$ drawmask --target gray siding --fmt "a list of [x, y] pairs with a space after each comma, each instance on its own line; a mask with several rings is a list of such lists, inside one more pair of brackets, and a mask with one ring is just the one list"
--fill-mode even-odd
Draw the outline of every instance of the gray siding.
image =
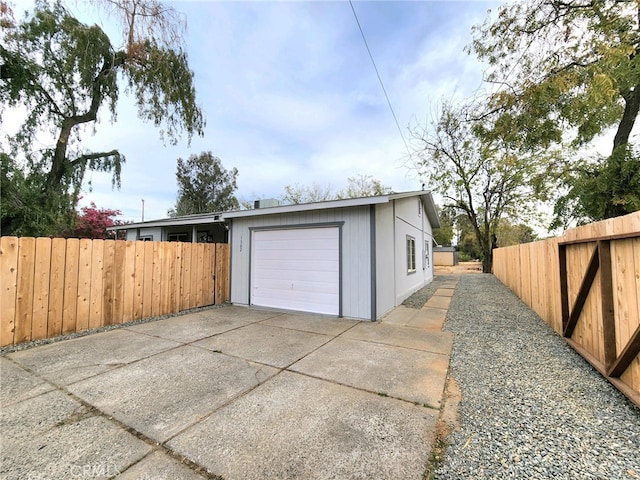
[[395, 307], [395, 290], [396, 288], [394, 260], [394, 221], [393, 204], [381, 204], [376, 206], [376, 212], [375, 217], [376, 225], [375, 229], [376, 233], [376, 285], [377, 307], [377, 316], [379, 319]]
[[[433, 267], [432, 260], [427, 267], [425, 260], [425, 242], [429, 251], [429, 259], [433, 258], [430, 253], [432, 240], [432, 229], [420, 201], [416, 196], [407, 198], [394, 200], [395, 227], [395, 257], [396, 273], [395, 277], [396, 291], [395, 305], [400, 305], [407, 297], [433, 280]], [[407, 251], [406, 247], [407, 235], [415, 239], [416, 269], [412, 274], [407, 272]]]
[[360, 207], [344, 208], [250, 217], [233, 218], [231, 228], [231, 302], [238, 304], [249, 304], [250, 259], [250, 228], [261, 227], [277, 227], [289, 225], [295, 226], [336, 222], [344, 222], [341, 239], [342, 243], [342, 316], [363, 319], [371, 319], [371, 269], [370, 214], [369, 205]]
[[[132, 231], [134, 234], [134, 238], [131, 238], [131, 240], [137, 240], [141, 237], [146, 236], [153, 236], [153, 241], [160, 241], [164, 240], [162, 236], [162, 231], [161, 227], [148, 227], [146, 228], [140, 228]], [[129, 240], [129, 231], [128, 229], [127, 240]]]

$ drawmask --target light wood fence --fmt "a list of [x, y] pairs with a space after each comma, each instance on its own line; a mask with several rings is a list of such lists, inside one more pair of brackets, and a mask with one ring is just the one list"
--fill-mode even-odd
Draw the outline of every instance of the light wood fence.
[[529, 306], [602, 374], [640, 407], [640, 211], [629, 215], [568, 230], [563, 236], [536, 242], [494, 250], [494, 274]]
[[229, 246], [224, 244], [181, 243], [48, 238], [0, 237], [0, 347], [120, 323], [168, 314], [227, 301], [229, 296]]

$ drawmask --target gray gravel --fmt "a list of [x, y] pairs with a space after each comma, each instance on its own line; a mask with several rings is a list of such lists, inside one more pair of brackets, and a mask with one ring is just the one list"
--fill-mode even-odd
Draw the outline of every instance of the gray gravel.
[[456, 281], [459, 276], [453, 275], [436, 275], [433, 282], [430, 283], [407, 298], [402, 304], [407, 307], [410, 308], [420, 309], [429, 300], [436, 290], [442, 287], [443, 283]]
[[549, 479], [640, 479], [640, 410], [615, 389], [575, 352], [534, 313], [492, 275], [461, 275], [443, 329], [455, 333], [455, 340], [451, 361], [452, 375], [459, 383], [462, 393], [459, 415], [461, 429], [450, 436], [448, 449], [435, 478], [444, 479], [494, 478]]

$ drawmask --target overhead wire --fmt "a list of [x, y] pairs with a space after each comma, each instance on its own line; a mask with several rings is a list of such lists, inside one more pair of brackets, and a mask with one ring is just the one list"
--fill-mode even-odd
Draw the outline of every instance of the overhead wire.
[[405, 138], [387, 92], [373, 56], [367, 41], [363, 30], [353, 4], [352, 0], [348, 0], [356, 22], [370, 59], [385, 97], [389, 108], [408, 154], [410, 159], [412, 155]]

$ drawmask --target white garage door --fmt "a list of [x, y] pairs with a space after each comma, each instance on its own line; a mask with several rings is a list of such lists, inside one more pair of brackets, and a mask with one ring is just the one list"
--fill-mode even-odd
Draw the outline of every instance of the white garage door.
[[267, 230], [254, 231], [252, 242], [251, 284], [251, 303], [255, 305], [335, 315], [339, 315], [339, 229], [335, 227], [325, 228], [310, 228]]

